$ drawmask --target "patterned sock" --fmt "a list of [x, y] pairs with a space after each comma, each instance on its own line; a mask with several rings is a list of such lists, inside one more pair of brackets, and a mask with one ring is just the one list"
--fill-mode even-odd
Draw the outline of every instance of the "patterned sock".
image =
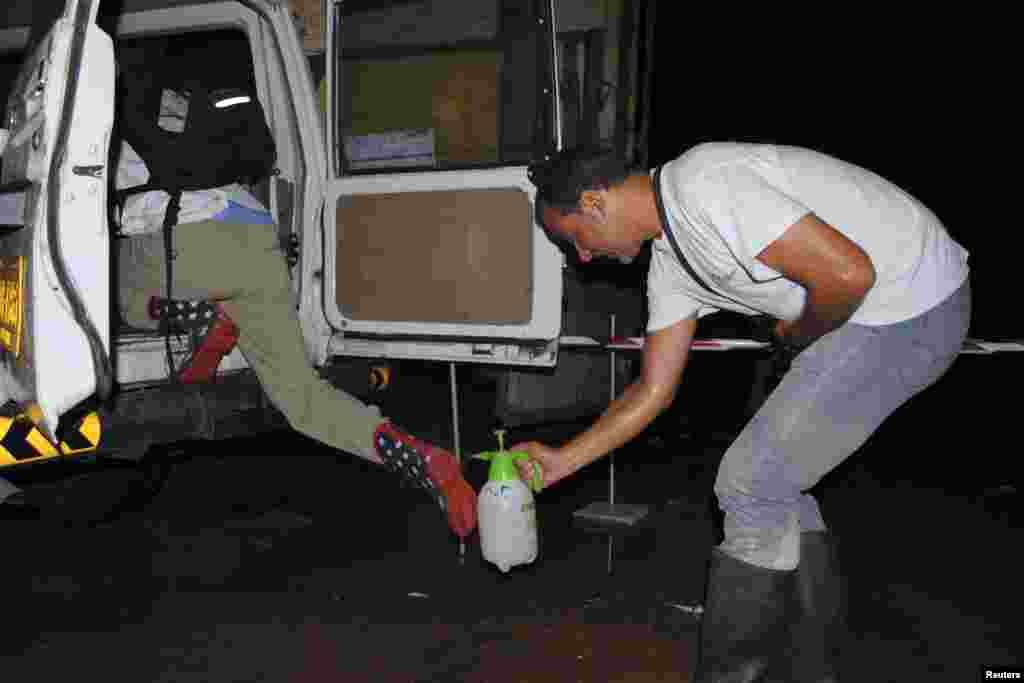
[[376, 451], [388, 469], [398, 474], [406, 481], [424, 490], [435, 499], [446, 514], [452, 531], [461, 538], [468, 536], [477, 526], [476, 494], [465, 480], [455, 457], [448, 451], [419, 440], [397, 428], [389, 422], [384, 422], [375, 430], [373, 438]]

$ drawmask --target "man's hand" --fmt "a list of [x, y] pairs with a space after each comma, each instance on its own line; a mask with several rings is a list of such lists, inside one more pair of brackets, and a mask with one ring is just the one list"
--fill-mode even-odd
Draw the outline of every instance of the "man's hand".
[[777, 320], [773, 327], [773, 347], [770, 362], [770, 381], [777, 382], [789, 371], [796, 356], [802, 351], [805, 346], [795, 342], [789, 334], [794, 321]]
[[803, 346], [798, 340], [794, 338], [791, 332], [793, 328], [795, 321], [777, 320], [773, 328], [773, 336], [775, 341], [782, 346], [801, 348]]
[[[511, 449], [526, 452], [531, 461], [542, 468], [544, 487], [550, 486], [623, 445], [640, 433], [672, 402], [687, 360], [698, 320], [693, 316], [656, 331], [648, 335], [644, 346], [643, 365], [640, 379], [627, 387], [621, 396], [616, 399], [591, 427], [557, 450], [536, 442], [521, 443]], [[528, 483], [530, 478], [529, 463], [518, 463], [521, 478]]]
[[539, 466], [541, 473], [542, 489], [546, 488], [577, 471], [563, 454], [557, 450], [535, 441], [516, 444], [510, 447], [508, 451], [519, 451], [527, 453], [529, 457], [528, 461], [519, 460], [515, 463], [522, 481], [528, 485], [533, 481], [535, 467]]
[[784, 320], [776, 320], [776, 321], [773, 327], [773, 336], [776, 341], [784, 342], [788, 323]]

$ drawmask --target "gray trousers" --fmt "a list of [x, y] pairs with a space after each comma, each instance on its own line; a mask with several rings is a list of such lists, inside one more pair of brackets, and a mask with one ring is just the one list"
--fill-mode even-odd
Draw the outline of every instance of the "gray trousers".
[[799, 533], [827, 529], [816, 500], [806, 492], [826, 474], [855, 452], [889, 415], [909, 399], [938, 380], [957, 358], [969, 328], [971, 305], [969, 282], [962, 287], [938, 306], [913, 319], [885, 326], [867, 326], [849, 323], [820, 338], [799, 354], [784, 378], [724, 455], [715, 484], [715, 493], [724, 515], [724, 540], [719, 549], [735, 558], [767, 569], [792, 570], [799, 564]]
[[[373, 431], [383, 420], [379, 408], [364, 403], [323, 381], [313, 369], [307, 356], [285, 262], [274, 225], [250, 225], [206, 221], [174, 227], [173, 297], [183, 299], [217, 298], [240, 331], [238, 346], [259, 379], [264, 392], [295, 429], [326, 444], [374, 462], [381, 462], [371, 443]], [[153, 327], [156, 323], [148, 318], [146, 307], [151, 296], [164, 297], [165, 258], [162, 233], [120, 239], [118, 258], [120, 309], [125, 322], [137, 327]]]

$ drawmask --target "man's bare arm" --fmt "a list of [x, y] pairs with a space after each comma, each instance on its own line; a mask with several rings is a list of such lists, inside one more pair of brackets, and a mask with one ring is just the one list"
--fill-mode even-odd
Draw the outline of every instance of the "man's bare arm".
[[757, 256], [758, 260], [805, 288], [807, 294], [804, 308], [799, 318], [776, 328], [784, 340], [802, 346], [810, 343], [845, 323], [853, 315], [875, 282], [876, 274], [873, 264], [864, 250], [837, 230], [813, 214], [807, 214], [786, 230], [780, 238], [770, 244]]
[[688, 357], [697, 322], [696, 318], [690, 318], [650, 334], [646, 339], [643, 355], [643, 366], [640, 378], [626, 389], [621, 397], [615, 400], [590, 429], [580, 434], [559, 450], [559, 456], [565, 460], [568, 475], [630, 441], [639, 434], [662, 412], [673, 402]]

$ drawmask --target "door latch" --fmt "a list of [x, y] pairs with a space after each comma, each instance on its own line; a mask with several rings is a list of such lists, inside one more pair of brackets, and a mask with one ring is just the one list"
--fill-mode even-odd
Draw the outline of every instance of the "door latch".
[[96, 179], [102, 179], [103, 175], [104, 167], [103, 165], [90, 165], [86, 166], [73, 166], [72, 171], [75, 175], [89, 177]]

